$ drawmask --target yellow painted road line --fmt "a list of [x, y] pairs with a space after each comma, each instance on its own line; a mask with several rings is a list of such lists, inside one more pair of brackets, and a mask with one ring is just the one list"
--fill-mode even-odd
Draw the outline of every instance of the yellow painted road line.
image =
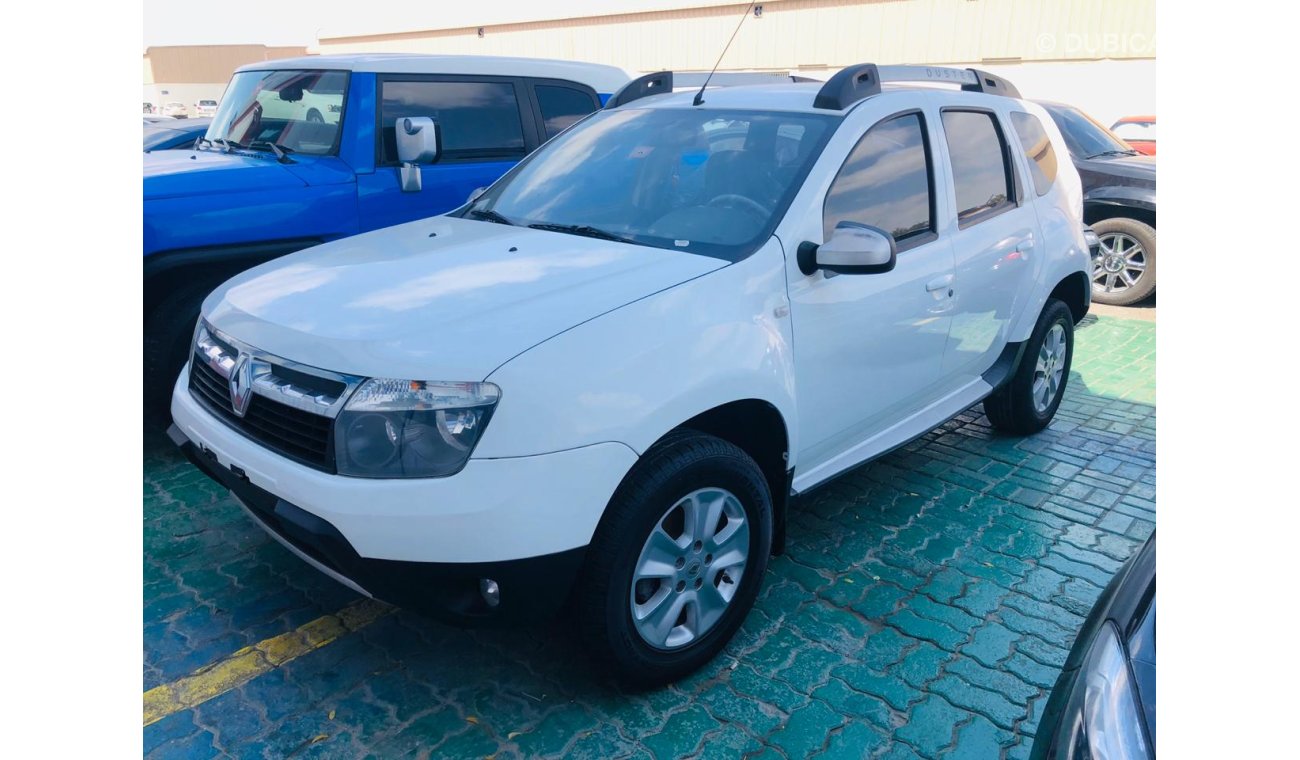
[[147, 726], [173, 713], [194, 707], [238, 687], [283, 664], [326, 645], [345, 634], [359, 630], [394, 610], [391, 606], [369, 599], [364, 599], [347, 606], [336, 613], [315, 619], [294, 630], [262, 641], [237, 651], [221, 660], [174, 681], [151, 689], [143, 694], [143, 725]]

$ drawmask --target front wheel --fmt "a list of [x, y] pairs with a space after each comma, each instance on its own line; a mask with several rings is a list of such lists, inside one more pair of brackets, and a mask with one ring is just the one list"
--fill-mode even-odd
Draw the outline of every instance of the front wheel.
[[1073, 317], [1068, 307], [1060, 300], [1048, 299], [1014, 372], [1005, 384], [993, 392], [984, 402], [985, 412], [993, 426], [1005, 432], [1022, 435], [1039, 432], [1051, 422], [1062, 400], [1068, 379], [1074, 344]]
[[648, 687], [673, 681], [704, 665], [726, 645], [751, 608], [763, 581], [772, 540], [772, 506], [766, 480], [757, 464], [742, 449], [715, 437], [687, 431], [671, 435], [645, 455], [617, 490], [593, 539], [575, 600], [581, 627], [593, 653], [618, 679], [635, 686]]
[[1100, 241], [1101, 247], [1099, 255], [1093, 261], [1092, 298], [1096, 303], [1125, 306], [1139, 302], [1151, 295], [1156, 287], [1156, 232], [1154, 228], [1136, 220], [1117, 217], [1100, 221], [1092, 225]]

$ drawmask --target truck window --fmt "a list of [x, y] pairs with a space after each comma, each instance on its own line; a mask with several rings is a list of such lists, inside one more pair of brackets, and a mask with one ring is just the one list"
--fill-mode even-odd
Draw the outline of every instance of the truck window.
[[536, 85], [535, 90], [544, 122], [547, 140], [597, 108], [598, 104], [589, 93], [569, 87], [546, 85]]
[[1051, 142], [1038, 118], [1032, 114], [1012, 111], [1011, 121], [1025, 155], [1028, 159], [1036, 191], [1039, 197], [1049, 192], [1057, 174], [1057, 159]]
[[382, 160], [386, 163], [397, 163], [395, 124], [398, 118], [430, 116], [438, 122], [441, 133], [442, 155], [448, 158], [517, 158], [526, 153], [522, 124], [514, 85], [510, 82], [428, 81], [383, 81], [381, 93]]
[[957, 206], [958, 228], [966, 228], [997, 214], [1013, 204], [1012, 183], [1005, 143], [992, 113], [980, 111], [945, 110], [941, 116], [951, 163]]
[[902, 248], [909, 242], [914, 245], [933, 229], [931, 168], [923, 121], [920, 113], [910, 113], [881, 122], [867, 131], [847, 158], [828, 191], [823, 210], [825, 240], [840, 221], [849, 221], [872, 225], [891, 233]]

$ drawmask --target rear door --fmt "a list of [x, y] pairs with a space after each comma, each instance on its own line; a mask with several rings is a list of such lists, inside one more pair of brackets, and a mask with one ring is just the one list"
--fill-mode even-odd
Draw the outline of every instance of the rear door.
[[991, 98], [962, 98], [950, 96], [949, 104], [940, 109], [942, 167], [948, 176], [947, 189], [956, 219], [952, 240], [955, 263], [951, 327], [943, 362], [944, 374], [967, 377], [980, 375], [991, 367], [1006, 343], [1017, 300], [1029, 285], [1042, 239], [1033, 205], [1015, 161], [1008, 131], [994, 105], [967, 105]]
[[[541, 142], [528, 82], [524, 78], [454, 75], [379, 75], [378, 82], [376, 172], [358, 177], [358, 199], [361, 231], [375, 229], [443, 213], [464, 204], [475, 189], [491, 184]], [[439, 123], [441, 147], [437, 161], [421, 166], [422, 190], [403, 193], [400, 182], [400, 163], [397, 159], [395, 125], [399, 118], [429, 116]]]

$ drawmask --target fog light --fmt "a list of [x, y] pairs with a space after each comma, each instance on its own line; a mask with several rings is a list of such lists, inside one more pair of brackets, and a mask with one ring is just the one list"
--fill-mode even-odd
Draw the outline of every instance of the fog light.
[[496, 581], [483, 577], [480, 581], [480, 591], [482, 596], [489, 607], [494, 608], [498, 606], [500, 602], [500, 597], [499, 586]]

